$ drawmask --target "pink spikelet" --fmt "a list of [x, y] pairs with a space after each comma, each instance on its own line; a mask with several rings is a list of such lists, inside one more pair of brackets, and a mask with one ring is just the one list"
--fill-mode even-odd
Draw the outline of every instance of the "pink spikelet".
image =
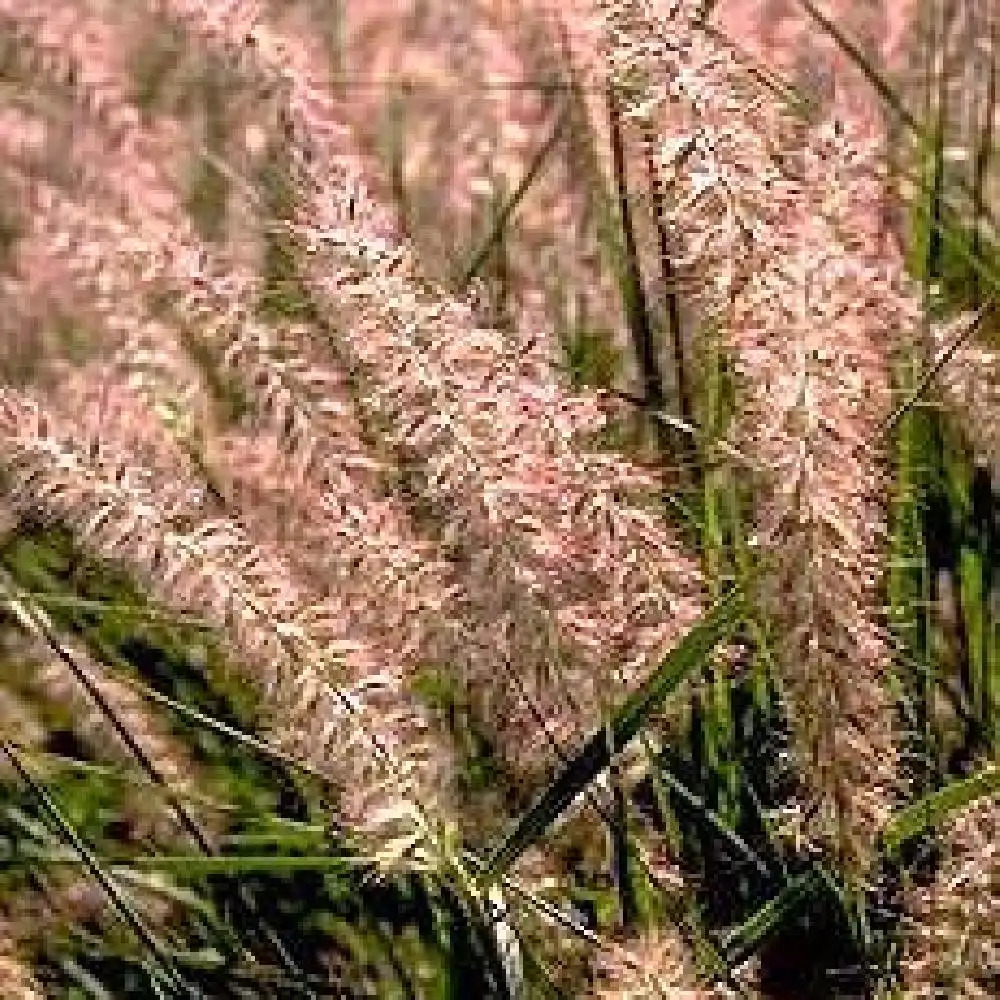
[[[695, 567], [651, 513], [621, 497], [648, 492], [654, 481], [613, 456], [587, 451], [580, 443], [603, 424], [597, 400], [568, 394], [555, 370], [553, 335], [542, 327], [527, 323], [515, 334], [480, 327], [472, 305], [424, 282], [406, 247], [395, 242], [393, 221], [366, 194], [333, 100], [315, 82], [321, 75], [308, 47], [277, 31], [254, 4], [221, 5], [209, 15], [197, 4], [177, 1], [171, 5], [195, 34], [233, 51], [247, 38], [246, 61], [283, 82], [287, 111], [288, 143], [303, 199], [296, 230], [304, 251], [304, 273], [339, 337], [338, 348], [364, 383], [363, 408], [381, 427], [401, 463], [422, 465], [421, 492], [434, 506], [437, 534], [458, 560], [487, 567], [486, 577], [509, 574], [513, 587], [543, 597], [565, 640], [575, 643], [591, 663], [571, 680], [593, 719], [610, 666], [625, 666], [627, 680], [635, 678], [679, 637], [697, 615], [699, 583]], [[488, 617], [474, 578], [467, 589], [472, 619]], [[496, 676], [495, 660], [480, 663], [472, 676]], [[504, 649], [501, 631], [492, 643]]]
[[638, 73], [648, 80], [634, 100], [633, 114], [661, 130], [664, 168], [671, 171], [684, 149], [683, 169], [674, 170], [677, 198], [671, 221], [689, 249], [685, 263], [692, 273], [716, 277], [701, 287], [700, 306], [725, 330], [737, 361], [745, 410], [736, 430], [741, 444], [772, 471], [758, 501], [758, 545], [772, 570], [763, 589], [764, 605], [784, 629], [783, 678], [810, 790], [810, 835], [859, 862], [894, 804], [896, 784], [892, 702], [882, 679], [890, 658], [878, 619], [877, 580], [884, 531], [883, 504], [886, 471], [876, 445], [880, 422], [890, 413], [889, 356], [900, 331], [917, 322], [916, 300], [906, 287], [898, 263], [877, 253], [880, 188], [877, 153], [866, 122], [840, 116], [841, 107], [809, 129], [784, 118], [771, 97], [740, 68], [722, 42], [697, 28], [695, 4], [662, 5], [632, 0], [607, 6], [611, 59], [622, 86], [634, 88]]

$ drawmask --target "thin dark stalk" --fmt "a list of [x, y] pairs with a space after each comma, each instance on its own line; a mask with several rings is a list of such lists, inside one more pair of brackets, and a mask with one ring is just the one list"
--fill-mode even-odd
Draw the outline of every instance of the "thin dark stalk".
[[613, 159], [626, 257], [626, 311], [634, 348], [644, 387], [645, 402], [652, 409], [659, 410], [663, 408], [665, 400], [662, 374], [655, 348], [645, 293], [643, 286], [628, 189], [627, 170], [621, 121], [621, 113], [617, 96], [613, 87], [608, 88], [608, 101]]
[[[174, 815], [202, 854], [213, 857], [217, 853], [204, 830], [176, 794], [161, 770], [143, 748], [107, 699], [93, 677], [59, 640], [43, 612], [28, 607], [19, 601], [16, 610], [17, 616], [34, 631], [41, 635], [47, 645], [64, 664], [109, 722], [116, 733], [150, 780], [161, 789]], [[275, 951], [287, 972], [294, 977], [301, 977], [303, 973], [291, 956], [277, 932], [263, 920], [248, 889], [241, 882], [238, 886], [239, 899]], [[6, 590], [18, 593], [17, 586], [6, 571], [0, 569], [0, 581]]]
[[[983, 125], [975, 160], [973, 183], [973, 217], [972, 254], [977, 260], [981, 253], [982, 223], [986, 205], [984, 195], [986, 178], [993, 150], [994, 117], [996, 113], [997, 97], [997, 63], [996, 52], [997, 30], [995, 21], [991, 21], [989, 63]], [[972, 277], [972, 301], [975, 308], [981, 304], [980, 276], [975, 270]]]
[[64, 841], [78, 854], [86, 867], [127, 923], [131, 926], [137, 937], [153, 956], [170, 986], [188, 996], [196, 998], [202, 994], [181, 977], [161, 944], [129, 902], [110, 875], [106, 872], [63, 814], [43, 785], [36, 781], [29, 771], [16, 747], [7, 740], [0, 739], [0, 748], [53, 823]]
[[646, 149], [647, 167], [659, 247], [661, 272], [665, 297], [667, 324], [673, 350], [674, 371], [681, 417], [687, 423], [693, 423], [693, 407], [687, 382], [687, 370], [679, 305], [676, 289], [676, 281], [665, 214], [664, 193], [654, 154], [655, 144], [652, 134], [646, 133], [643, 138]]
[[615, 822], [611, 828], [612, 832], [615, 881], [618, 893], [620, 911], [619, 916], [621, 926], [626, 929], [634, 927], [638, 919], [639, 911], [632, 871], [632, 860], [630, 856], [629, 825], [629, 803], [618, 773], [612, 773]]
[[[624, 296], [627, 321], [643, 387], [644, 405], [647, 411], [658, 412], [664, 408], [665, 398], [662, 372], [657, 354], [641, 272], [628, 188], [627, 168], [619, 100], [613, 86], [609, 86], [607, 96], [614, 172], [619, 204], [621, 227], [624, 244]], [[658, 421], [653, 424], [666, 488], [667, 470], [667, 458], [672, 452], [671, 436], [665, 425]]]
[[501, 241], [513, 214], [539, 173], [548, 156], [562, 138], [571, 118], [568, 103], [561, 110], [551, 132], [545, 142], [539, 148], [515, 191], [497, 214], [492, 230], [459, 279], [457, 286], [458, 292], [464, 292], [479, 273], [495, 248]]
[[397, 225], [401, 237], [410, 238], [410, 216], [409, 201], [405, 181], [405, 144], [406, 101], [412, 90], [410, 82], [405, 80], [398, 92], [394, 93], [390, 105], [389, 171], [390, 175], [390, 187], [396, 207]]
[[936, 110], [933, 134], [933, 175], [931, 192], [930, 229], [925, 272], [927, 280], [933, 281], [941, 276], [943, 255], [943, 234], [944, 152], [947, 117], [947, 88], [948, 82], [947, 43], [948, 31], [954, 12], [954, 4], [947, 4], [944, 9], [940, 35], [937, 39], [937, 77]]
[[877, 440], [884, 439], [898, 424], [900, 420], [924, 395], [932, 382], [954, 356], [963, 343], [981, 327], [988, 317], [996, 312], [997, 306], [996, 301], [990, 301], [978, 311], [974, 318], [953, 340], [941, 353], [937, 359], [922, 376], [914, 392], [882, 423], [877, 434]]

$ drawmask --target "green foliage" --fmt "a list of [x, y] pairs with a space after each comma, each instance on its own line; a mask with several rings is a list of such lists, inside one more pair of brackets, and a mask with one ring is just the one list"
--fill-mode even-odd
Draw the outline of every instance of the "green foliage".
[[606, 728], [599, 729], [570, 760], [527, 812], [520, 817], [507, 835], [491, 854], [487, 864], [487, 877], [493, 879], [505, 873], [523, 852], [543, 835], [571, 804], [649, 722], [652, 714], [683, 680], [707, 658], [735, 619], [742, 595], [735, 587], [722, 598], [665, 658], [646, 682], [615, 711]]
[[912, 803], [895, 815], [882, 834], [882, 842], [885, 850], [891, 854], [897, 853], [906, 842], [929, 830], [939, 827], [950, 818], [980, 798], [989, 797], [1000, 797], [1000, 767], [990, 766], [967, 778], [958, 779]]
[[260, 170], [256, 185], [263, 196], [264, 249], [261, 264], [263, 286], [257, 304], [257, 313], [264, 320], [279, 322], [283, 320], [307, 321], [315, 317], [315, 307], [299, 268], [300, 250], [297, 240], [287, 224], [294, 220], [298, 195], [278, 153], [275, 149]]
[[623, 367], [623, 359], [613, 343], [610, 331], [580, 324], [566, 336], [566, 358], [572, 386], [576, 389], [588, 387], [611, 389], [616, 383]]
[[[187, 980], [217, 998], [310, 996], [304, 980], [292, 980], [269, 964], [249, 968], [244, 961], [246, 947], [259, 954], [268, 948], [238, 900], [237, 887], [251, 890], [265, 919], [292, 935], [297, 960], [317, 984], [323, 981], [320, 960], [331, 955], [352, 995], [427, 998], [478, 996], [503, 997], [487, 925], [449, 890], [416, 879], [373, 883], [367, 866], [321, 821], [329, 804], [328, 791], [283, 770], [274, 757], [228, 735], [234, 727], [253, 730], [260, 710], [255, 695], [232, 674], [212, 636], [202, 625], [157, 612], [128, 576], [83, 554], [62, 528], [25, 525], [0, 548], [0, 561], [21, 587], [39, 594], [54, 621], [123, 678], [139, 677], [165, 697], [199, 705], [200, 712], [162, 716], [198, 763], [198, 797], [225, 821], [219, 857], [177, 852], [186, 844], [136, 843], [121, 824], [137, 794], [144, 794], [140, 779], [87, 761], [49, 755], [41, 757], [48, 792], [67, 824], [108, 863], [110, 876], [142, 893], [167, 897], [184, 918], [173, 925], [165, 955]], [[37, 944], [36, 963], [51, 988], [119, 996], [151, 990], [147, 956], [109, 926], [97, 934], [63, 923]], [[0, 788], [0, 847], [6, 859], [0, 883], [9, 892], [47, 884], [74, 863], [36, 818], [30, 791], [4, 781]], [[55, 729], [74, 726], [70, 713], [43, 702], [44, 719]], [[446, 704], [449, 692], [431, 687], [428, 696]], [[30, 688], [30, 671], [25, 670], [21, 688]]]
[[791, 879], [780, 893], [732, 930], [725, 935], [722, 945], [727, 961], [734, 966], [747, 956], [754, 953], [765, 938], [779, 930], [789, 917], [802, 903], [806, 896], [817, 889], [815, 876], [804, 874]]
[[[0, 273], [6, 273], [10, 271], [16, 259], [16, 246], [23, 234], [24, 230], [23, 222], [19, 216], [4, 199], [4, 203], [0, 203]], [[0, 197], [4, 197], [5, 192], [0, 188]]]
[[463, 691], [459, 683], [449, 676], [446, 669], [428, 667], [419, 673], [412, 683], [415, 692], [426, 705], [437, 713], [455, 742], [461, 770], [457, 776], [458, 793], [466, 800], [488, 791], [497, 790], [510, 781], [511, 776], [506, 773], [486, 729], [476, 717], [468, 693]]
[[164, 23], [157, 31], [146, 36], [131, 54], [133, 87], [132, 99], [136, 106], [148, 116], [162, 109], [171, 109], [167, 103], [169, 86], [176, 83], [177, 73], [183, 62], [188, 42], [182, 29], [174, 23]]
[[189, 331], [181, 325], [179, 332], [180, 341], [191, 360], [196, 364], [203, 375], [214, 405], [216, 416], [225, 424], [236, 424], [253, 412], [253, 401], [237, 376], [220, 367], [212, 350], [197, 334]]
[[194, 221], [197, 231], [202, 238], [210, 242], [220, 241], [224, 234], [230, 183], [225, 175], [207, 160], [202, 157], [197, 157], [191, 169], [188, 184], [188, 193], [184, 205]]
[[[977, 238], [974, 234], [974, 224], [962, 213], [956, 212], [954, 186], [947, 178], [948, 165], [938, 158], [932, 143], [919, 160], [920, 184], [909, 209], [910, 216], [906, 258], [907, 269], [914, 278], [934, 287], [929, 303], [932, 317], [939, 319], [957, 309], [972, 308], [984, 288], [992, 293], [999, 290], [995, 269], [1000, 247], [982, 230]], [[989, 335], [996, 336], [996, 321], [989, 325]], [[937, 192], [939, 184], [945, 193]]]

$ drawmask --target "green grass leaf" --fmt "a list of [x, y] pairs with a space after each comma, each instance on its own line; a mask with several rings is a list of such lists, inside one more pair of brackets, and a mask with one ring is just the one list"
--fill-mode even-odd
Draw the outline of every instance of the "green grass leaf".
[[564, 107], [560, 112], [549, 136], [536, 153], [528, 168], [514, 192], [498, 211], [492, 229], [486, 240], [474, 254], [458, 281], [457, 289], [464, 292], [479, 273], [493, 251], [500, 243], [515, 211], [540, 173], [542, 168], [552, 151], [562, 139], [570, 120], [569, 109]]
[[620, 751], [640, 732], [666, 698], [707, 658], [735, 620], [741, 608], [742, 592], [734, 587], [722, 597], [665, 658], [655, 672], [618, 710], [608, 724], [595, 732], [530, 808], [516, 822], [512, 829], [487, 859], [485, 877], [491, 881], [506, 872], [528, 847], [537, 842], [580, 793], [612, 762], [611, 746]]
[[183, 877], [234, 876], [253, 874], [275, 874], [298, 871], [328, 871], [339, 872], [358, 867], [359, 861], [342, 855], [315, 854], [311, 855], [221, 855], [209, 856], [193, 855], [152, 855], [137, 857], [130, 861], [131, 865], [144, 871], [160, 871]]
[[883, 849], [890, 855], [896, 853], [902, 845], [924, 831], [938, 827], [950, 817], [975, 801], [983, 797], [1000, 795], [1000, 767], [991, 765], [970, 777], [954, 781], [901, 810], [887, 825], [881, 836]]
[[726, 935], [722, 943], [722, 950], [727, 964], [731, 967], [738, 965], [754, 952], [761, 942], [783, 924], [807, 896], [819, 887], [814, 873], [807, 873], [791, 879], [776, 897], [772, 899], [741, 924]]

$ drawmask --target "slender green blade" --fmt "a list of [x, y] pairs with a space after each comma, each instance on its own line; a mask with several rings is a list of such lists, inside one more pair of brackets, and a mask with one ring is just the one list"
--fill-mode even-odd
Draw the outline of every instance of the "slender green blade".
[[882, 834], [883, 849], [890, 854], [896, 853], [903, 844], [922, 832], [940, 825], [950, 816], [980, 798], [1000, 795], [1000, 767], [992, 765], [970, 777], [954, 781], [901, 810], [889, 823]]
[[248, 874], [277, 873], [296, 871], [343, 871], [358, 867], [357, 860], [338, 855], [321, 855], [219, 855], [215, 856], [193, 855], [157, 855], [141, 856], [130, 860], [130, 864], [139, 870], [170, 872], [176, 875], [188, 877], [199, 877], [221, 875], [232, 876]]
[[37, 782], [27, 770], [17, 750], [7, 740], [0, 740], [0, 751], [8, 758], [14, 769], [36, 798], [43, 812], [49, 817], [65, 844], [70, 847], [97, 882], [112, 904], [155, 960], [159, 974], [181, 995], [198, 996], [192, 987], [184, 981], [173, 966], [162, 944], [143, 918], [76, 831], [44, 786]]
[[569, 110], [567, 106], [560, 111], [549, 137], [538, 150], [528, 169], [514, 192], [498, 213], [493, 227], [489, 235], [470, 261], [458, 282], [459, 291], [465, 291], [478, 274], [486, 261], [502, 239], [512, 216], [539, 174], [546, 160], [551, 152], [561, 140], [570, 120]]
[[619, 708], [608, 726], [598, 729], [515, 825], [486, 861], [485, 876], [491, 881], [504, 874], [529, 846], [535, 843], [575, 799], [612, 762], [611, 746], [620, 751], [637, 735], [660, 705], [696, 667], [702, 664], [739, 614], [742, 594], [738, 587], [732, 587], [688, 633], [678, 646], [667, 655], [652, 676]]
[[744, 961], [768, 935], [784, 923], [800, 904], [817, 886], [815, 873], [810, 872], [791, 879], [776, 897], [770, 900], [744, 922], [727, 934], [722, 944], [722, 950], [728, 965], [732, 967]]

